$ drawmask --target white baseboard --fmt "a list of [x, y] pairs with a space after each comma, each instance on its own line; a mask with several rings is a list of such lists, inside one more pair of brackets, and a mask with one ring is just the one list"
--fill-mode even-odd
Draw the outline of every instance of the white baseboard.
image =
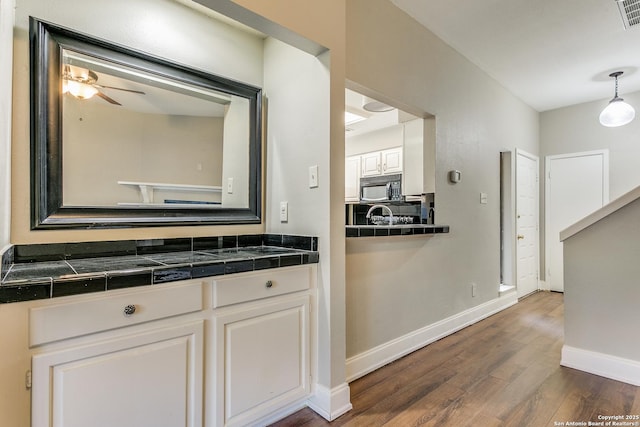
[[301, 399], [275, 411], [253, 422], [252, 425], [259, 426], [266, 426], [274, 423], [306, 407], [310, 408], [329, 421], [333, 420], [352, 409], [350, 398], [350, 391], [347, 383], [344, 383], [330, 390], [317, 384], [315, 386], [315, 393], [308, 399]]
[[615, 380], [638, 386], [640, 386], [640, 362], [634, 360], [622, 358], [602, 353], [585, 350], [565, 345], [562, 350], [561, 365]]
[[540, 280], [538, 282], [538, 289], [542, 291], [550, 291], [549, 285], [548, 285], [546, 281]]
[[497, 298], [422, 328], [383, 344], [346, 360], [346, 368], [347, 382], [350, 382], [367, 374], [401, 357], [453, 333], [509, 307], [517, 303], [517, 292], [511, 292]]
[[316, 384], [315, 387], [315, 394], [307, 401], [307, 405], [313, 410], [327, 420], [331, 421], [337, 418], [352, 409], [352, 405], [350, 401], [350, 388], [346, 382], [332, 389]]

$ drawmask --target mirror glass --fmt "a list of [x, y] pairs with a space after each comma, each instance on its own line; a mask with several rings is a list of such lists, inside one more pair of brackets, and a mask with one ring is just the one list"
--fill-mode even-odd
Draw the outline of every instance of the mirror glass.
[[33, 42], [32, 81], [34, 98], [32, 117], [32, 176], [33, 228], [200, 224], [260, 222], [260, 112], [261, 90], [257, 88], [192, 69], [33, 19], [32, 24]]

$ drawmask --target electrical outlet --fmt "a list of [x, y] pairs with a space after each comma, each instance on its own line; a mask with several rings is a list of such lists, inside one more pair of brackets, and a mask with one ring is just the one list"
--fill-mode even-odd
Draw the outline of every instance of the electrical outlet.
[[315, 165], [309, 167], [308, 179], [309, 183], [309, 188], [314, 188], [318, 187], [318, 167], [319, 166]]
[[232, 194], [233, 192], [233, 178], [231, 177], [229, 177], [227, 183], [227, 192], [228, 194]]
[[286, 201], [281, 201], [280, 204], [280, 221], [283, 222], [287, 222], [288, 220], [288, 202]]
[[487, 200], [488, 196], [487, 193], [481, 192], [480, 195], [480, 203], [483, 204], [487, 204]]
[[477, 287], [475, 283], [472, 283], [471, 285], [471, 289], [472, 297], [475, 297], [476, 295], [476, 289]]

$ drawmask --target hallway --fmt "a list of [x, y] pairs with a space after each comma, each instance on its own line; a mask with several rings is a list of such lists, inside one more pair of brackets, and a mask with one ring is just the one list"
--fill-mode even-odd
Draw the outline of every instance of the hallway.
[[574, 422], [601, 422], [603, 416], [640, 416], [640, 388], [568, 368], [559, 365], [563, 339], [563, 293], [539, 292], [524, 299], [514, 306], [413, 353], [351, 383], [352, 410], [330, 423], [306, 408], [278, 422], [274, 426], [437, 426], [556, 426]]

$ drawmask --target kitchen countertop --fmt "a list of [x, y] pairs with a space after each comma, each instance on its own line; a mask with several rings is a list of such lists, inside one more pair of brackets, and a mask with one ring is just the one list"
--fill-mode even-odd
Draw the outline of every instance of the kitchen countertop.
[[449, 233], [449, 226], [445, 225], [415, 224], [408, 224], [404, 225], [346, 225], [346, 237], [349, 238], [371, 237], [392, 236], [426, 235], [445, 233]]
[[[68, 247], [75, 244], [58, 244], [64, 254], [53, 254], [53, 245], [34, 245], [42, 248], [31, 249], [28, 245], [16, 248], [16, 255], [4, 253], [0, 280], [0, 303], [6, 303], [49, 298], [147, 285], [266, 269], [314, 263], [318, 263], [317, 238], [300, 236], [258, 235], [251, 239], [244, 239], [248, 246], [221, 247], [205, 244], [199, 239], [165, 239], [157, 252], [146, 250], [145, 241], [134, 243], [121, 252], [112, 253], [107, 250], [109, 256], [69, 255]], [[102, 246], [96, 255], [105, 255], [104, 244], [112, 242], [100, 242]], [[179, 249], [187, 246], [190, 250], [176, 250], [162, 251], [162, 249]], [[124, 246], [118, 241], [119, 249]], [[90, 243], [84, 245], [99, 247]], [[283, 243], [292, 247], [283, 247]]]

